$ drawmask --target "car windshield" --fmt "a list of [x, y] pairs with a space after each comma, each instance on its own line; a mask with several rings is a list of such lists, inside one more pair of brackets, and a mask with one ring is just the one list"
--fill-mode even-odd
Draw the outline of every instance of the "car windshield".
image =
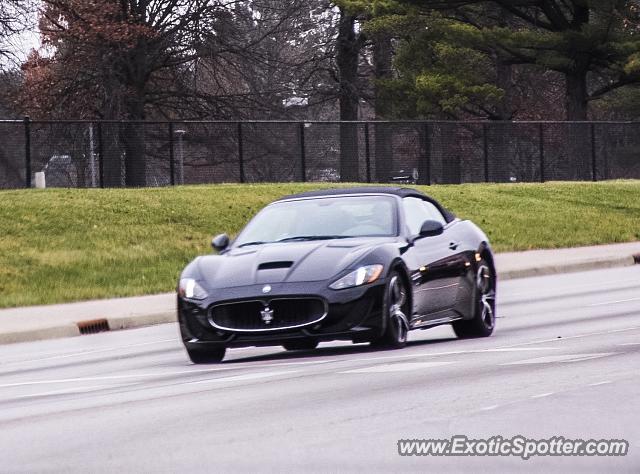
[[245, 246], [258, 245], [266, 243], [332, 239], [355, 237], [376, 237], [395, 236], [397, 227], [394, 200], [388, 196], [343, 196], [278, 202], [268, 206], [252, 219], [236, 240], [235, 246]]

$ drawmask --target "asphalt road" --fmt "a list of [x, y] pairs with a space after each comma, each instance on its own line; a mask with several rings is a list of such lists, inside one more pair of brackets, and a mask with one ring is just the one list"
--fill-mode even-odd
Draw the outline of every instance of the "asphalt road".
[[[280, 348], [232, 349], [222, 365], [196, 366], [189, 363], [173, 325], [0, 347], [0, 472], [127, 472], [332, 471], [535, 472], [640, 472], [640, 266], [628, 268], [508, 281], [500, 285], [498, 326], [494, 337], [481, 340], [456, 341], [449, 326], [413, 333], [408, 347], [399, 351], [371, 351], [367, 345], [323, 344], [317, 351], [286, 353]], [[519, 434], [532, 438], [625, 439], [631, 443], [627, 457], [537, 457], [526, 461], [515, 457], [399, 457], [397, 439], [448, 438], [453, 435], [507, 438]]]

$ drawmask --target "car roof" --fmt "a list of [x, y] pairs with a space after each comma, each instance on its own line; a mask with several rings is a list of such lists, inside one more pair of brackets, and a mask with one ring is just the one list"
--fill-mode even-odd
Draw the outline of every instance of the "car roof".
[[398, 196], [402, 198], [409, 197], [415, 197], [427, 200], [435, 205], [443, 214], [448, 223], [455, 219], [455, 215], [446, 209], [436, 200], [417, 190], [412, 188], [384, 186], [361, 186], [363, 187], [340, 188], [335, 188], [311, 191], [285, 196], [275, 201], [275, 202], [300, 199], [319, 197], [337, 196], [363, 194], [382, 194]]
[[398, 187], [368, 186], [364, 187], [340, 188], [334, 188], [310, 191], [291, 195], [280, 198], [277, 201], [311, 197], [318, 197], [340, 195], [365, 194], [388, 194], [403, 197], [415, 196], [416, 197], [427, 198], [429, 197], [417, 190], [409, 188]]

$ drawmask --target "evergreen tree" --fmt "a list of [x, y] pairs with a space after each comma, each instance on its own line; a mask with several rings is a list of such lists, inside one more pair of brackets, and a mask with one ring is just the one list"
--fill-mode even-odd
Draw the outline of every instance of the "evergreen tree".
[[[415, 102], [416, 112], [427, 112], [435, 105], [448, 112], [458, 109], [490, 112], [504, 92], [499, 83], [498, 65], [534, 65], [545, 71], [556, 71], [565, 78], [566, 118], [570, 120], [587, 120], [589, 101], [599, 100], [618, 88], [640, 83], [640, 39], [637, 33], [638, 2], [617, 0], [521, 0], [517, 2], [502, 0], [378, 0], [371, 2], [344, 0], [354, 8], [367, 8], [388, 13], [378, 18], [376, 27], [393, 29], [404, 41], [396, 59], [402, 81], [394, 83], [396, 94], [406, 94], [407, 103]], [[389, 16], [388, 11], [395, 9], [396, 13]]]

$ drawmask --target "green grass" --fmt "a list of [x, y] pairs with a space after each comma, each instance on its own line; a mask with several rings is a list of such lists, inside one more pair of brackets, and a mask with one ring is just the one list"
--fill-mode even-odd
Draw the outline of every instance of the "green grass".
[[[107, 297], [147, 294], [171, 290], [182, 267], [196, 255], [209, 252], [210, 236], [221, 232], [236, 233], [259, 208], [281, 195], [322, 187], [317, 184], [267, 184], [263, 185], [228, 185], [141, 189], [83, 190], [71, 189], [0, 191], [0, 307], [53, 303]], [[487, 232], [496, 251], [504, 251], [564, 247], [640, 240], [640, 182], [609, 182], [605, 183], [571, 183], [440, 186], [422, 188], [460, 216], [472, 219]]]

